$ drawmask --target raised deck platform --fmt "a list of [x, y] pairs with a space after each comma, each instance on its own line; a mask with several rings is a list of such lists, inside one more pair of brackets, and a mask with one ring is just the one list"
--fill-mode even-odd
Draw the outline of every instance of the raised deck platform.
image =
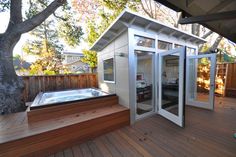
[[[57, 117], [53, 116], [46, 116], [46, 119], [42, 113], [41, 117], [37, 114], [36, 118], [32, 121], [28, 121], [27, 112], [24, 112], [3, 116], [0, 117], [0, 156], [8, 157], [23, 156], [44, 156], [60, 150], [67, 147], [71, 146], [76, 143], [80, 143], [84, 141], [97, 136], [130, 124], [129, 115], [129, 109], [118, 104], [98, 105], [98, 108], [94, 107], [93, 103], [89, 109], [89, 103], [88, 105], [85, 110], [84, 108], [79, 111], [79, 110], [71, 112], [65, 112], [64, 116], [61, 112]], [[113, 99], [118, 99], [115, 95]]]

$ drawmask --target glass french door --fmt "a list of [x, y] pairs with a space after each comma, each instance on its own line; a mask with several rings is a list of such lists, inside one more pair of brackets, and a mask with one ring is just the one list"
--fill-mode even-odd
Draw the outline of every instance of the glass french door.
[[175, 49], [159, 53], [159, 63], [158, 78], [159, 82], [158, 87], [158, 91], [159, 97], [158, 102], [159, 114], [164, 117], [178, 125], [182, 127], [184, 126], [184, 116], [185, 94], [185, 83], [184, 79], [185, 75], [185, 47]]
[[136, 81], [135, 79], [136, 85], [135, 89], [136, 93], [136, 119], [138, 119], [144, 117], [154, 112], [154, 65], [154, 52], [136, 50], [135, 49], [136, 67], [136, 71], [135, 69], [136, 77]]
[[214, 99], [215, 83], [215, 79], [216, 59], [216, 54], [204, 54], [206, 55], [189, 56], [187, 57], [186, 76], [187, 80], [186, 87], [186, 104], [189, 105], [201, 108], [209, 109], [210, 110], [214, 110]]

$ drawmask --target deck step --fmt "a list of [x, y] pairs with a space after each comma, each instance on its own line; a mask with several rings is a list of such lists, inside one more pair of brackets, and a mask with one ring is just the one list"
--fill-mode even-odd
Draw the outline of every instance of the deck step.
[[96, 99], [84, 100], [57, 105], [44, 107], [35, 109], [33, 110], [28, 110], [27, 112], [28, 120], [31, 122], [44, 120], [56, 118], [62, 116], [68, 115], [75, 114], [86, 111], [107, 106], [111, 106], [115, 104], [118, 104], [118, 96], [114, 95], [109, 95], [109, 96], [94, 98]]
[[32, 122], [28, 123], [27, 112], [18, 113], [15, 115], [10, 116], [6, 116], [6, 119], [2, 118], [0, 122], [8, 121], [8, 123], [15, 122], [14, 126], [8, 127], [4, 127], [4, 126], [0, 128], [0, 155], [5, 157], [10, 156], [44, 156], [49, 154], [60, 150], [73, 145], [95, 137], [105, 133], [124, 126], [129, 125], [130, 121], [130, 113], [129, 109], [123, 106], [117, 104], [115, 105], [105, 106], [98, 108], [88, 110], [77, 113], [61, 116], [51, 119], [40, 121]]

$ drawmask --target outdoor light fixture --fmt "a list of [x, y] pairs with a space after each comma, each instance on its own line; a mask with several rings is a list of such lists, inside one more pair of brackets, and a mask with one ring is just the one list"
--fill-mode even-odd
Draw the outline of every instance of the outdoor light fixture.
[[124, 57], [126, 57], [126, 54], [124, 53], [119, 53], [115, 56]]

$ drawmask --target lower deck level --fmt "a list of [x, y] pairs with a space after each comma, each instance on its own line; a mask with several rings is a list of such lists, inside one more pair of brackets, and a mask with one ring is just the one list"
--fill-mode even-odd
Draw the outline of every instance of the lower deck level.
[[186, 106], [185, 128], [181, 128], [158, 115], [154, 115], [138, 121], [133, 125], [122, 128], [80, 144], [75, 145], [64, 150], [51, 155], [51, 157], [121, 157], [119, 156], [136, 157], [142, 156], [149, 157], [176, 157], [189, 156], [193, 157], [197, 156], [212, 157], [236, 157], [236, 138], [233, 136], [236, 131], [236, 99], [226, 98], [216, 98], [215, 110], [213, 111]]

